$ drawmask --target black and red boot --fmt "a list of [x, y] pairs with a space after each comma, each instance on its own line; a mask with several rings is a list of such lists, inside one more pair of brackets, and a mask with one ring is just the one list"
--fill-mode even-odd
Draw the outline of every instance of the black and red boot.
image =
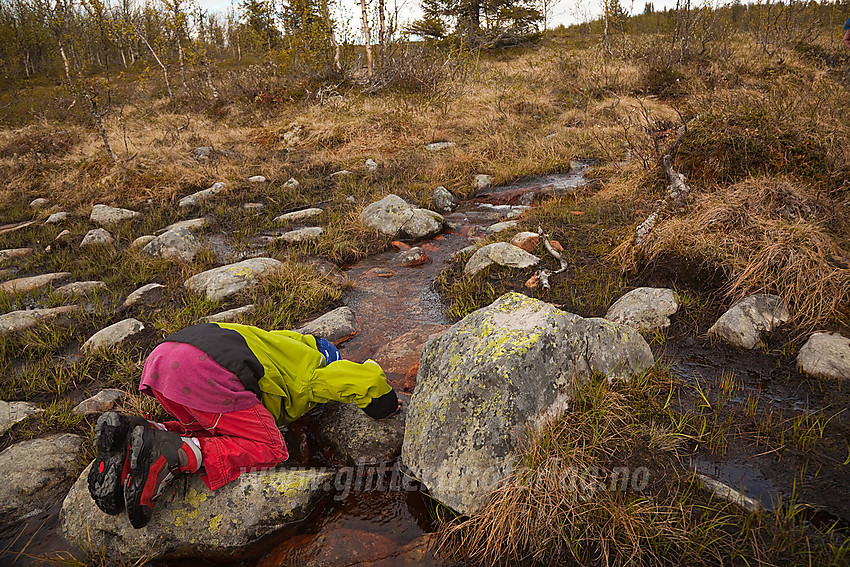
[[129, 456], [130, 470], [124, 485], [124, 497], [128, 517], [133, 527], [137, 529], [146, 526], [152, 517], [154, 502], [175, 477], [185, 472], [196, 472], [201, 465], [201, 453], [197, 444], [192, 440], [171, 432], [138, 426], [130, 434]]
[[137, 426], [152, 428], [151, 422], [141, 417], [124, 415], [116, 412], [106, 412], [100, 416], [95, 426], [94, 444], [97, 454], [88, 475], [88, 487], [93, 500], [102, 511], [110, 515], [118, 515], [124, 508], [123, 482], [128, 470], [127, 456], [130, 433]]

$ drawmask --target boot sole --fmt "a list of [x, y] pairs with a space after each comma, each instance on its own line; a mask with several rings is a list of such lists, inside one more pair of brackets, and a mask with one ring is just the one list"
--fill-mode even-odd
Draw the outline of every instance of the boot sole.
[[143, 427], [137, 425], [130, 434], [129, 452], [130, 468], [130, 474], [124, 487], [124, 502], [128, 517], [132, 526], [137, 529], [141, 528], [148, 524], [152, 515], [152, 509], [141, 504], [141, 494], [144, 489], [149, 472], [150, 464], [145, 462], [145, 456], [150, 454], [150, 447], [145, 448], [145, 431]]
[[121, 418], [114, 412], [108, 412], [100, 416], [95, 427], [94, 445], [97, 451], [97, 455], [92, 465], [87, 479], [90, 493], [98, 508], [108, 515], [118, 515], [124, 508], [124, 497], [121, 482], [121, 476], [125, 459], [125, 444], [126, 434]]

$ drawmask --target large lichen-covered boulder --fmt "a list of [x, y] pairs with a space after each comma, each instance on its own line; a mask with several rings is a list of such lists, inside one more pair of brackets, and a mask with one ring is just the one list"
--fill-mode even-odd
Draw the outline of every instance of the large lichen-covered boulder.
[[215, 491], [208, 490], [196, 474], [175, 481], [157, 501], [151, 522], [142, 529], [133, 529], [125, 514], [110, 517], [99, 510], [90, 497], [87, 485], [88, 467], [71, 489], [63, 503], [60, 515], [61, 530], [66, 539], [86, 543], [94, 549], [103, 549], [111, 559], [132, 558], [144, 556], [165, 557], [197, 556], [220, 557], [239, 553], [242, 547], [293, 522], [305, 519], [333, 483], [334, 471], [315, 469], [279, 469], [244, 473], [234, 481]]
[[[370, 417], [353, 403], [345, 404], [328, 401], [318, 418], [319, 427], [316, 432], [321, 443], [330, 447], [341, 462], [347, 465], [354, 465], [366, 463], [387, 463], [399, 456], [403, 442], [407, 404], [396, 414], [388, 418], [377, 420]], [[407, 402], [406, 398], [402, 394], [401, 399]]]
[[390, 194], [384, 198], [365, 207], [361, 214], [361, 221], [368, 227], [390, 236], [399, 236], [414, 239], [419, 239], [439, 233], [444, 225], [444, 218], [439, 214], [433, 211], [413, 207], [395, 194]]
[[618, 379], [644, 370], [654, 363], [649, 347], [637, 331], [597, 318], [587, 319], [557, 309], [550, 304], [515, 293], [508, 293], [489, 306], [472, 313], [425, 346], [407, 418], [402, 455], [403, 462], [439, 501], [463, 514], [472, 514], [481, 507], [497, 482], [513, 469], [518, 445], [527, 427], [534, 427], [556, 416], [568, 403], [576, 383], [584, 381], [595, 371]]
[[205, 271], [188, 279], [184, 284], [190, 291], [205, 295], [209, 300], [218, 301], [226, 299], [255, 285], [260, 277], [268, 276], [280, 270], [283, 264], [278, 260], [270, 258], [253, 258]]

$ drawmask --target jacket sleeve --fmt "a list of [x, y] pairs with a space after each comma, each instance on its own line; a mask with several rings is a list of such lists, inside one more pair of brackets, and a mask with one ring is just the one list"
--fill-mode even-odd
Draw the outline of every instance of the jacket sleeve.
[[398, 409], [398, 399], [392, 388], [387, 382], [385, 374], [379, 365], [373, 361], [369, 360], [362, 364], [346, 360], [341, 360], [316, 370], [312, 386], [313, 402], [322, 403], [332, 400], [344, 403], [354, 403], [372, 418], [379, 419], [389, 416]]

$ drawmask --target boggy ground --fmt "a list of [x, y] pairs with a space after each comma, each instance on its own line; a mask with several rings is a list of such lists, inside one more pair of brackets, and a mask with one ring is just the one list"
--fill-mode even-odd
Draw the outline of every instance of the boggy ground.
[[[62, 90], [35, 83], [23, 86], [0, 134], [1, 213], [4, 223], [46, 217], [28, 206], [38, 196], [73, 215], [62, 227], [35, 225], [0, 235], [0, 249], [34, 246], [33, 255], [10, 263], [4, 279], [63, 270], [78, 280], [103, 279], [108, 286], [70, 326], [47, 326], [2, 340], [2, 400], [30, 400], [46, 410], [14, 427], [0, 439], [0, 447], [58, 430], [91, 435], [91, 419], [72, 415], [73, 404], [107, 386], [133, 392], [145, 354], [157, 338], [232, 305], [253, 302], [259, 309], [241, 322], [272, 328], [289, 327], [338, 303], [343, 291], [302, 260], [315, 256], [341, 265], [389, 248], [389, 239], [363, 229], [357, 220], [361, 207], [391, 191], [425, 206], [434, 187], [442, 184], [460, 196], [471, 196], [473, 174], [489, 173], [497, 185], [528, 175], [567, 171], [572, 158], [595, 158], [594, 183], [572, 195], [546, 200], [521, 219], [520, 229], [541, 226], [564, 247], [569, 269], [553, 278], [549, 292], [523, 287], [531, 273], [494, 268], [472, 278], [461, 276], [461, 259], [437, 279], [449, 319], [455, 320], [514, 288], [582, 315], [601, 315], [620, 294], [638, 285], [673, 286], [684, 301], [670, 331], [647, 337], [668, 362], [625, 390], [594, 383], [575, 408], [609, 407], [609, 424], [629, 426], [589, 438], [587, 463], [649, 462], [658, 473], [650, 500], [582, 501], [587, 516], [568, 516], [576, 501], [540, 502], [537, 492], [505, 489], [486, 513], [446, 532], [446, 549], [493, 561], [553, 559], [600, 563], [748, 560], [772, 563], [847, 562], [847, 539], [797, 506], [813, 504], [847, 523], [847, 400], [842, 384], [806, 379], [793, 370], [793, 356], [810, 329], [848, 332], [848, 175], [850, 131], [846, 109], [848, 62], [826, 38], [813, 48], [790, 51], [782, 64], [764, 55], [743, 36], [722, 37], [706, 51], [674, 62], [664, 37], [630, 36], [622, 49], [572, 32], [550, 35], [536, 47], [461, 57], [451, 74], [426, 93], [362, 95], [355, 89], [327, 98], [273, 104], [223, 88], [223, 102], [203, 103], [189, 97], [165, 103], [155, 79], [139, 77], [120, 115], [107, 118], [107, 127], [125, 163], [109, 164], [90, 127], [63, 120], [57, 110], [71, 104]], [[233, 258], [257, 253], [255, 236], [280, 233], [274, 216], [307, 205], [323, 205], [323, 233], [316, 242], [294, 246], [273, 244], [264, 252], [285, 260], [286, 270], [236, 302], [218, 303], [198, 299], [181, 286], [186, 277]], [[780, 294], [791, 304], [794, 320], [755, 355], [706, 344], [702, 334], [732, 301], [757, 290]], [[685, 471], [695, 463], [708, 469], [712, 462], [748, 464], [780, 512], [752, 518], [697, 494]], [[131, 291], [152, 280], [168, 286], [165, 303], [133, 313], [154, 330], [135, 347], [81, 357], [77, 347], [95, 331], [124, 317], [113, 310]], [[207, 215], [213, 220], [206, 233], [215, 243], [188, 264], [150, 260], [127, 250], [130, 241], [175, 221]], [[694, 191], [688, 206], [665, 215], [642, 248], [630, 246], [633, 229], [648, 215], [667, 184], [660, 157], [671, 153], [675, 169], [686, 174]], [[121, 252], [82, 252], [74, 245], [90, 227], [87, 217], [94, 202], [137, 209], [145, 216], [114, 231]], [[561, 448], [583, 441], [568, 425], [584, 417], [575, 411], [557, 428], [559, 443], [542, 442], [529, 448], [529, 462], [549, 463]], [[211, 201], [188, 211], [176, 209], [177, 199], [222, 180], [228, 189]], [[50, 295], [1, 297], [3, 312], [34, 305], [60, 305], [61, 299]], [[638, 447], [649, 431], [659, 450], [598, 456], [601, 442]], [[199, 145], [233, 152], [199, 164], [191, 155]], [[157, 414], [155, 405], [131, 396], [125, 408]], [[457, 142], [453, 149], [429, 153], [422, 145], [441, 140]], [[64, 246], [53, 240], [66, 227], [76, 239]], [[248, 68], [227, 76], [234, 82], [260, 71]], [[239, 204], [261, 202], [266, 208], [246, 211]], [[260, 173], [268, 182], [252, 185], [245, 179]], [[379, 162], [376, 171], [365, 170], [367, 157]], [[291, 176], [300, 181], [297, 190], [283, 185]], [[354, 174], [330, 177], [343, 168]], [[593, 524], [614, 528], [593, 532]], [[620, 546], [614, 554], [606, 538]]]

